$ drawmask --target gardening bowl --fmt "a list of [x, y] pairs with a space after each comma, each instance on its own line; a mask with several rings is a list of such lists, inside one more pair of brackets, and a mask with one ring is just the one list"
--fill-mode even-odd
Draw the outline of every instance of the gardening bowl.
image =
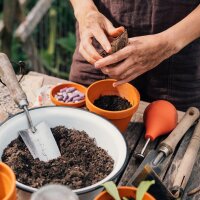
[[80, 84], [72, 82], [67, 82], [69, 83], [62, 83], [53, 87], [50, 92], [50, 98], [53, 103], [58, 106], [62, 106], [77, 107], [81, 107], [85, 105], [85, 98], [76, 103], [70, 102], [64, 103], [66, 102], [58, 101], [55, 97], [55, 96], [60, 90], [61, 89], [68, 87], [73, 87], [77, 89], [79, 91], [84, 94], [86, 93], [87, 88]]
[[16, 181], [14, 173], [10, 167], [5, 164], [1, 162], [0, 163], [0, 199], [5, 200], [16, 200], [16, 187], [15, 183]]
[[[118, 191], [121, 198], [124, 197], [130, 198], [134, 198], [134, 199], [136, 198], [136, 194], [137, 188], [133, 187], [125, 186], [120, 186], [122, 187], [118, 187]], [[113, 200], [113, 198], [105, 191], [102, 192], [98, 195], [96, 196], [94, 200]], [[148, 193], [145, 193], [144, 198], [143, 196], [143, 200], [156, 200], [155, 198]]]
[[[116, 87], [113, 87], [113, 83], [117, 80], [111, 79], [104, 79], [106, 80], [102, 80], [95, 82], [88, 87], [86, 94], [86, 105], [89, 110], [108, 119], [114, 124], [118, 127], [121, 132], [124, 132], [127, 128], [132, 116], [137, 110], [139, 105], [140, 99], [140, 95], [138, 91], [135, 87], [128, 83], [123, 84]], [[94, 101], [100, 97], [105, 95], [116, 95], [121, 97], [124, 98], [130, 102], [132, 106], [129, 108], [125, 110], [117, 111], [110, 111], [102, 109], [94, 105]]]
[[[127, 146], [125, 140], [123, 136], [120, 132], [114, 125], [104, 118], [100, 116], [85, 110], [77, 108], [66, 107], [56, 106], [50, 106], [48, 107], [42, 107], [38, 108], [30, 109], [30, 114], [33, 120], [33, 124], [37, 124], [42, 121], [44, 121], [51, 127], [62, 125], [70, 129], [75, 129], [80, 131], [84, 130], [91, 138], [94, 138], [98, 146], [106, 150], [111, 157], [113, 158], [114, 162], [114, 167], [111, 173], [107, 177], [100, 181], [90, 186], [75, 190], [72, 191], [76, 192], [79, 196], [80, 200], [93, 200], [96, 195], [102, 190], [101, 184], [110, 180], [115, 180], [122, 172], [126, 164], [127, 160]], [[20, 113], [5, 121], [0, 127], [0, 157], [1, 159], [4, 150], [10, 143], [19, 136], [18, 131], [28, 128], [26, 117], [24, 113]], [[17, 186], [20, 190], [21, 196], [29, 196], [32, 194], [23, 193], [26, 192], [31, 193], [38, 190], [22, 183], [17, 182]], [[20, 198], [17, 199], [20, 200]]]

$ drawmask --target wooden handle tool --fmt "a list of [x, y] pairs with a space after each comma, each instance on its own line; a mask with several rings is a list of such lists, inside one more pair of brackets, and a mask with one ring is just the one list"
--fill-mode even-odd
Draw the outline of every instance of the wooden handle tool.
[[9, 60], [6, 54], [2, 53], [0, 53], [0, 77], [2, 80], [6, 85], [10, 92], [10, 94], [17, 105], [21, 108], [23, 108], [23, 106], [27, 106], [28, 104], [26, 95], [21, 88], [21, 87], [18, 81], [14, 71], [12, 65]]
[[186, 151], [183, 157], [179, 167], [174, 181], [173, 186], [171, 189], [172, 192], [177, 198], [180, 197], [186, 186], [192, 171], [193, 167], [195, 163], [196, 159], [200, 146], [200, 121], [199, 121], [195, 128], [194, 132]]
[[194, 123], [199, 117], [199, 113], [200, 114], [198, 109], [194, 107], [190, 107], [186, 112], [185, 114], [177, 126], [165, 140], [160, 143], [159, 148], [159, 153], [158, 155], [153, 162], [154, 166], [155, 165], [159, 164], [162, 159], [163, 161], [163, 157], [165, 157], [171, 154], [174, 150], [178, 143], [187, 131]]

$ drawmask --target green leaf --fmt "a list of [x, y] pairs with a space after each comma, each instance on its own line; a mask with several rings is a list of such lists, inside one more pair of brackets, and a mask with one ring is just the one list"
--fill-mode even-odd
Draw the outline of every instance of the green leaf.
[[112, 181], [108, 181], [110, 182], [107, 182], [103, 184], [102, 184], [105, 188], [108, 193], [115, 199], [113, 200], [121, 200], [120, 196], [119, 195], [118, 190], [114, 182]]
[[143, 181], [139, 184], [136, 194], [136, 200], [142, 200], [146, 192], [147, 192], [151, 185], [155, 184], [155, 180], [151, 180], [153, 181]]

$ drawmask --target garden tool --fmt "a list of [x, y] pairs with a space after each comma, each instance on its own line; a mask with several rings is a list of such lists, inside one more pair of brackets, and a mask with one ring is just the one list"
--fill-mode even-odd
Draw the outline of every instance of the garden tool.
[[146, 132], [145, 137], [147, 140], [141, 152], [141, 153], [136, 154], [136, 159], [143, 160], [144, 158], [144, 153], [148, 144], [150, 141], [154, 141], [157, 137], [168, 133], [174, 129], [176, 127], [178, 119], [178, 115], [175, 107], [170, 102], [163, 100], [157, 100], [148, 105], [144, 112], [143, 119], [144, 117], [144, 123], [146, 128]]
[[23, 109], [26, 116], [29, 128], [28, 129], [19, 131], [19, 133], [34, 159], [38, 158], [42, 161], [48, 161], [52, 159], [54, 159], [60, 156], [61, 155], [59, 149], [51, 131], [47, 124], [44, 122], [42, 122], [34, 126], [28, 109], [28, 103], [26, 95], [21, 88], [21, 87], [17, 79], [11, 64], [8, 58], [5, 54], [1, 53], [0, 54], [0, 77], [4, 83], [5, 83], [8, 88], [13, 99], [20, 109]]
[[155, 180], [156, 184], [151, 187], [150, 191], [155, 197], [157, 199], [167, 200], [174, 199], [175, 196], [167, 189], [160, 179], [159, 176], [164, 169], [167, 165], [168, 161], [167, 157], [174, 152], [174, 150], [178, 143], [184, 135], [188, 129], [192, 126], [199, 116], [199, 111], [198, 109], [194, 107], [190, 107], [186, 112], [185, 114], [179, 123], [176, 127], [167, 138], [164, 141], [163, 140], [159, 146], [157, 151], [155, 150], [150, 151], [150, 153], [146, 156], [144, 160], [136, 171], [134, 175], [133, 175], [127, 185], [131, 185], [138, 186], [141, 181], [146, 180]]
[[189, 144], [185, 153], [178, 168], [178, 171], [174, 180], [172, 188], [170, 188], [170, 190], [174, 195], [177, 198], [179, 198], [183, 193], [193, 169], [200, 146], [200, 121], [199, 121], [195, 128], [195, 129]]

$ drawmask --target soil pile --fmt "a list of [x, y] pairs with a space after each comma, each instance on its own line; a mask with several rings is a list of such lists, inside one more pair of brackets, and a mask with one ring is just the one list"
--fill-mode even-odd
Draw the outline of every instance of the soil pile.
[[90, 138], [86, 132], [73, 129], [68, 129], [63, 126], [56, 126], [58, 127], [52, 128], [52, 132], [55, 138], [59, 148], [61, 152], [61, 157], [55, 159], [48, 162], [39, 161], [39, 159], [34, 160], [21, 138], [19, 137], [11, 142], [7, 148], [4, 151], [2, 158], [2, 160], [12, 168], [15, 174], [18, 181], [22, 183], [32, 187], [37, 188], [49, 183], [58, 183], [62, 184], [67, 185], [72, 189], [77, 189], [92, 185], [106, 177], [113, 169], [114, 161], [108, 154], [105, 150], [97, 146], [94, 139]]
[[94, 105], [102, 109], [110, 111], [119, 111], [127, 109], [131, 107], [131, 105], [129, 101], [119, 96], [115, 95], [103, 95], [105, 96], [100, 96], [99, 98], [94, 101]]

